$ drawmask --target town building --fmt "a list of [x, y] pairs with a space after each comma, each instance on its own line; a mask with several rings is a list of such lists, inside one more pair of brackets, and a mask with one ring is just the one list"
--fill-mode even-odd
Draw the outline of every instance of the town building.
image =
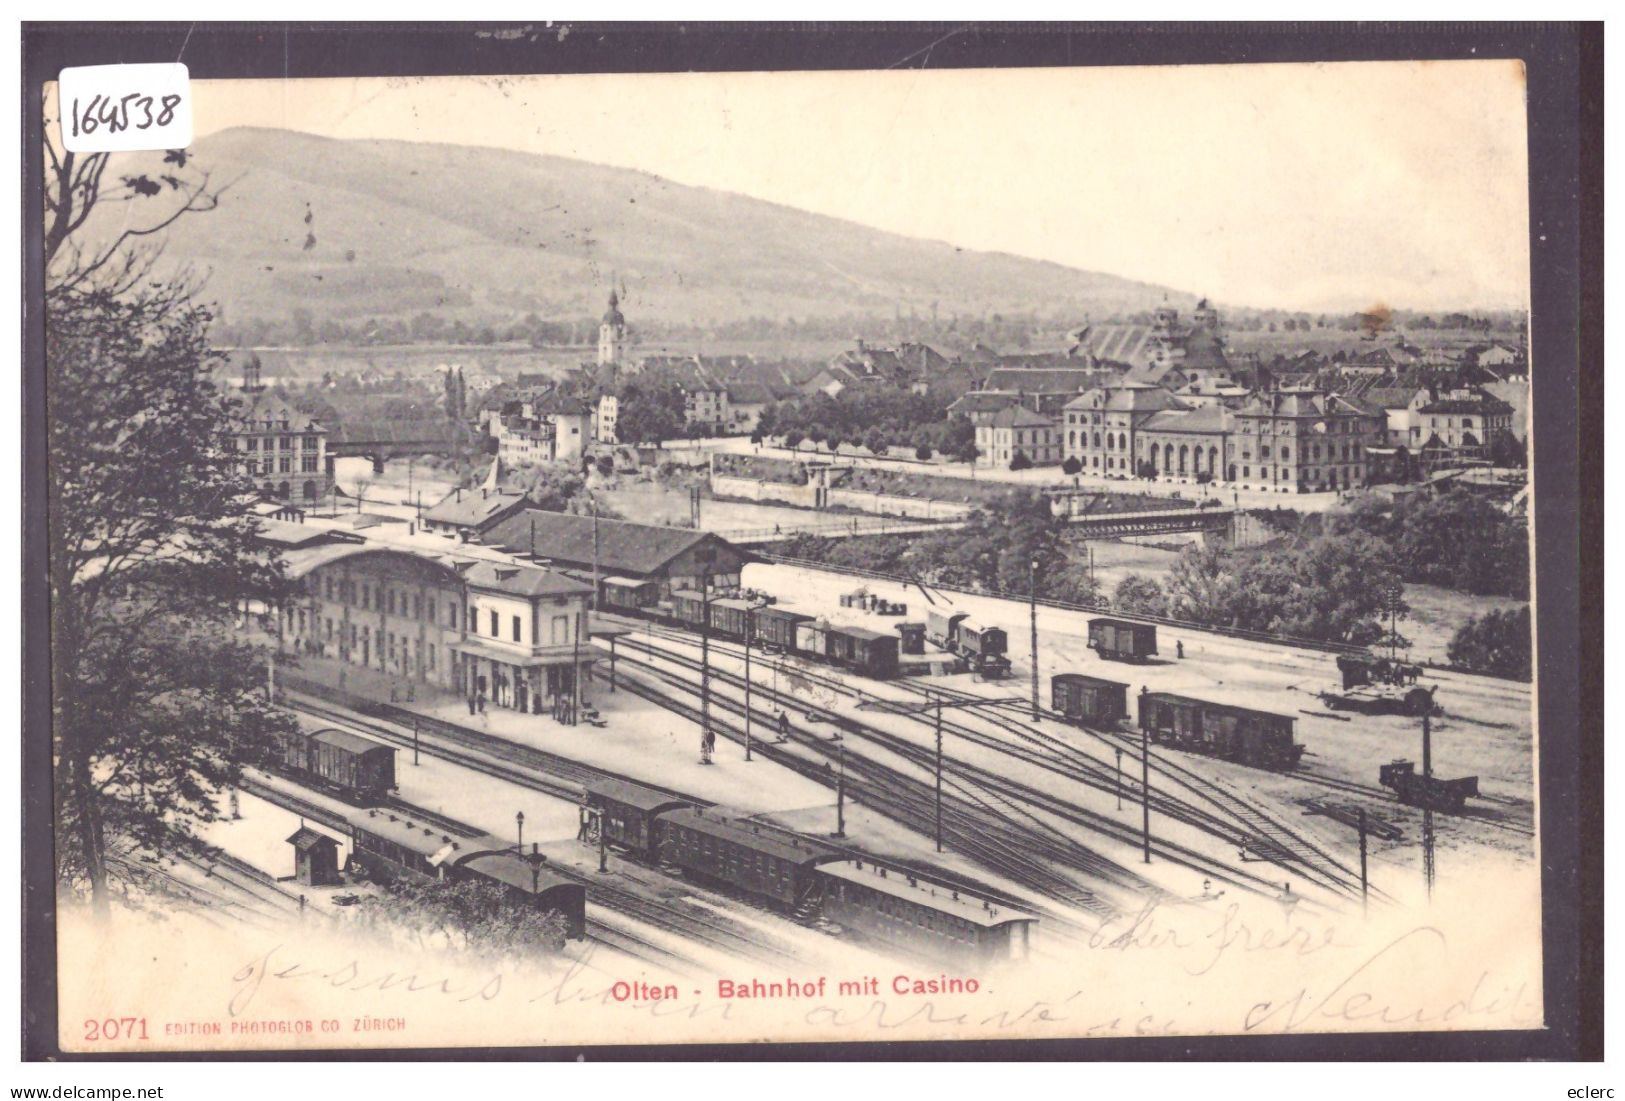
[[1124, 382], [1113, 386], [1089, 391], [1068, 402], [1062, 409], [1060, 429], [1062, 450], [1065, 458], [1076, 458], [1087, 472], [1122, 477], [1136, 474], [1136, 458], [1140, 453], [1138, 433], [1145, 422], [1157, 413], [1188, 408], [1185, 404], [1165, 389], [1148, 383]]
[[1224, 480], [1224, 462], [1235, 425], [1235, 415], [1222, 405], [1212, 404], [1186, 410], [1169, 410], [1155, 414], [1141, 424], [1136, 435], [1138, 469], [1160, 478], [1203, 482]]
[[763, 411], [775, 400], [773, 392], [765, 383], [748, 380], [728, 381], [724, 387], [728, 417], [726, 428], [728, 434], [748, 435], [755, 430]]
[[1235, 429], [1231, 439], [1225, 480], [1244, 487], [1286, 492], [1306, 492], [1363, 487], [1369, 483], [1369, 447], [1384, 447], [1388, 430], [1386, 412], [1381, 406], [1311, 388], [1262, 391], [1234, 411]]
[[327, 456], [328, 429], [311, 417], [266, 393], [260, 378], [260, 364], [256, 355], [245, 360], [232, 431], [232, 445], [239, 457], [239, 471], [253, 482], [262, 496], [276, 500], [314, 504], [332, 497], [333, 479]]
[[1053, 420], [1016, 403], [998, 411], [975, 429], [975, 439], [978, 452], [976, 464], [987, 467], [1008, 467], [1019, 453], [1036, 466], [1059, 463], [1063, 457], [1059, 436]]
[[519, 711], [574, 716], [583, 670], [590, 667], [594, 651], [587, 636], [591, 585], [553, 569], [451, 555], [436, 555], [369, 545], [334, 544], [296, 551], [285, 556], [289, 577], [303, 583], [302, 593], [282, 607], [278, 621], [280, 642], [297, 650], [366, 668], [411, 683], [422, 683]]
[[595, 406], [584, 399], [553, 390], [510, 399], [487, 415], [488, 432], [496, 439], [498, 458], [510, 467], [580, 459], [591, 444], [598, 414]]

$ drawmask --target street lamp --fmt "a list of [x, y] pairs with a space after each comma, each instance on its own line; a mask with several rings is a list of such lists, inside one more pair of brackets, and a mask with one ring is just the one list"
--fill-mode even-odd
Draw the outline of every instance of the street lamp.
[[523, 848], [523, 826], [525, 817], [522, 810], [516, 813], [516, 821], [518, 836], [518, 842], [517, 846], [518, 850], [522, 852]]
[[837, 794], [837, 828], [831, 836], [838, 839], [844, 839], [846, 835], [844, 827], [844, 742], [840, 741], [840, 736], [837, 732], [835, 736], [837, 745], [838, 759]]

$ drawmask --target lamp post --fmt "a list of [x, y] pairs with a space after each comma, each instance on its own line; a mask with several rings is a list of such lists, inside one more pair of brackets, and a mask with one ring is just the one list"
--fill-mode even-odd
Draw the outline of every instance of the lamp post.
[[518, 838], [517, 849], [522, 852], [523, 848], [523, 833], [524, 815], [522, 810], [516, 813], [516, 822]]
[[413, 762], [414, 766], [419, 766], [419, 735], [420, 725], [418, 720], [414, 718], [412, 727], [413, 733]]
[[[1150, 798], [1149, 777], [1149, 724], [1142, 719], [1142, 836], [1143, 862], [1147, 864], [1151, 863], [1151, 846], [1149, 828], [1149, 802]], [[1146, 715], [1144, 698], [1141, 700], [1141, 716]], [[1141, 697], [1148, 695], [1147, 686], [1142, 686]]]

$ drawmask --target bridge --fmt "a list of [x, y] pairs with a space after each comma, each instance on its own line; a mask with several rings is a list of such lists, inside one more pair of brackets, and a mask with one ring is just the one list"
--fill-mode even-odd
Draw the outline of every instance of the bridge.
[[366, 457], [372, 460], [375, 473], [382, 473], [386, 460], [399, 456], [421, 454], [453, 454], [461, 442], [466, 442], [466, 435], [457, 424], [448, 419], [416, 421], [378, 420], [345, 421], [329, 431], [327, 453], [330, 475], [333, 461], [339, 457]]
[[[1065, 517], [1070, 527], [1088, 537], [1110, 538], [1134, 535], [1153, 535], [1194, 532], [1219, 534], [1237, 545], [1258, 541], [1253, 537], [1238, 538], [1238, 513], [1231, 507], [1189, 508], [1079, 514]], [[826, 512], [809, 510], [806, 521], [783, 521], [771, 527], [722, 530], [713, 533], [737, 545], [760, 545], [780, 542], [797, 535], [814, 535], [835, 540], [868, 535], [908, 535], [954, 530], [965, 526], [964, 519], [932, 520], [869, 515], [837, 518]]]

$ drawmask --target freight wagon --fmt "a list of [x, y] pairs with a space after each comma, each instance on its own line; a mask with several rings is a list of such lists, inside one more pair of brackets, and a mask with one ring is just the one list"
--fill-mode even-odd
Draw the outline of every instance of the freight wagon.
[[828, 658], [834, 665], [856, 671], [877, 679], [888, 679], [896, 676], [899, 668], [898, 647], [898, 636], [855, 627], [831, 627], [827, 636]]
[[1295, 768], [1305, 748], [1294, 741], [1295, 721], [1293, 717], [1171, 694], [1142, 692], [1139, 697], [1139, 726], [1158, 744], [1212, 756], [1255, 767], [1279, 770]]
[[1113, 725], [1127, 718], [1127, 684], [1075, 673], [1064, 673], [1052, 676], [1052, 707], [1069, 721], [1078, 724]]
[[779, 606], [765, 606], [757, 610], [754, 620], [756, 641], [765, 649], [772, 651], [789, 651], [795, 648], [795, 631], [798, 624], [812, 620], [812, 616]]
[[1132, 622], [1108, 618], [1095, 618], [1088, 621], [1088, 647], [1103, 659], [1142, 663], [1157, 653], [1157, 638], [1155, 625]]
[[281, 742], [283, 767], [319, 788], [333, 792], [351, 801], [366, 805], [383, 802], [395, 786], [395, 749], [363, 737], [339, 729], [325, 729], [312, 733], [294, 732], [283, 735]]
[[794, 650], [799, 654], [820, 659], [827, 659], [829, 655], [828, 638], [831, 628], [827, 621], [819, 620], [807, 620], [796, 624], [794, 630], [795, 645]]
[[1382, 786], [1393, 789], [1402, 803], [1414, 806], [1453, 813], [1461, 813], [1467, 798], [1478, 796], [1478, 780], [1476, 776], [1447, 780], [1417, 773], [1413, 762], [1406, 760], [1397, 760], [1379, 767], [1379, 780]]
[[602, 603], [606, 609], [624, 612], [639, 612], [655, 604], [659, 596], [658, 586], [654, 581], [614, 576], [602, 578], [600, 585]]

